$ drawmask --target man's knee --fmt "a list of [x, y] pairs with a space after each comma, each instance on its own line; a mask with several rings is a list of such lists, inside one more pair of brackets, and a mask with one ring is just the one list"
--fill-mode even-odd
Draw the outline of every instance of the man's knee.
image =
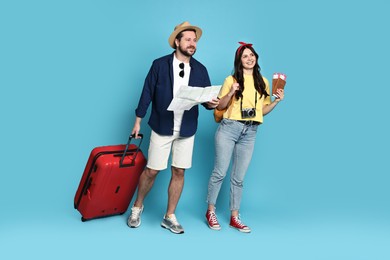
[[184, 175], [185, 169], [181, 168], [178, 168], [173, 166], [171, 167], [172, 171], [172, 176], [176, 178], [184, 178]]
[[148, 178], [152, 178], [154, 179], [157, 175], [159, 172], [158, 170], [154, 170], [147, 167], [146, 167], [144, 171], [144, 173]]

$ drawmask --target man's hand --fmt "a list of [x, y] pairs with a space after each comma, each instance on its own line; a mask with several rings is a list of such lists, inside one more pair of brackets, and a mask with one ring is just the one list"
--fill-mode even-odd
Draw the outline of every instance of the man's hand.
[[136, 117], [136, 118], [133, 129], [131, 134], [134, 135], [135, 135], [135, 139], [137, 139], [142, 138], [138, 136], [139, 132], [141, 128], [141, 121], [142, 119], [138, 117]]
[[211, 100], [212, 101], [207, 102], [207, 106], [211, 109], [216, 108], [219, 104], [219, 99], [215, 98]]

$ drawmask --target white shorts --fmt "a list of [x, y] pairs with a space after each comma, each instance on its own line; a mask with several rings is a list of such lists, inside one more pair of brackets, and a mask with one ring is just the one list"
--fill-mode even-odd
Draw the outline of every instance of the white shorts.
[[151, 169], [160, 171], [166, 169], [167, 167], [169, 157], [172, 147], [172, 166], [185, 169], [191, 168], [192, 164], [192, 158], [194, 142], [194, 136], [188, 137], [180, 137], [179, 132], [175, 130], [172, 136], [163, 136], [158, 134], [152, 130], [150, 139], [150, 143], [148, 153], [148, 158], [147, 167]]

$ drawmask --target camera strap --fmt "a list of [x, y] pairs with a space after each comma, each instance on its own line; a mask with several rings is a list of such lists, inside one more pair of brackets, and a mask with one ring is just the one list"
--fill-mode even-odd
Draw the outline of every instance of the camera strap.
[[[257, 103], [257, 91], [256, 89], [255, 96], [255, 109], [256, 111]], [[243, 97], [243, 95], [241, 98], [240, 106], [241, 112], [242, 110]]]

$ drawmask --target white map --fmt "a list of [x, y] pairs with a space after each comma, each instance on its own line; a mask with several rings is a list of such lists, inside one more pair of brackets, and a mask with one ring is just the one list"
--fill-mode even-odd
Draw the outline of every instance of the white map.
[[191, 109], [195, 105], [210, 101], [213, 99], [217, 98], [218, 95], [221, 88], [221, 84], [216, 86], [203, 87], [181, 86], [173, 99], [170, 104], [167, 110], [172, 111], [180, 111], [187, 110]]

